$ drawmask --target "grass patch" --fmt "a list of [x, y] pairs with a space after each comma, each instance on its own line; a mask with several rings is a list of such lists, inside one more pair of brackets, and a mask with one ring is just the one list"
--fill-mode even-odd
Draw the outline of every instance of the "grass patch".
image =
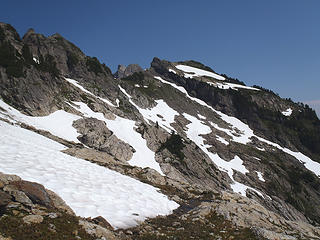
[[[65, 240], [76, 239], [77, 236], [83, 239], [91, 240], [96, 239], [85, 232], [79, 224], [78, 218], [74, 216], [63, 213], [61, 214], [63, 215], [53, 219], [48, 217], [44, 217], [44, 221], [42, 223], [34, 224], [28, 224], [24, 223], [21, 217], [16, 216], [9, 214], [10, 215], [0, 217], [0, 231], [2, 235], [6, 237], [10, 237], [15, 240], [33, 240], [37, 239], [56, 240]], [[51, 230], [53, 225], [55, 230]]]

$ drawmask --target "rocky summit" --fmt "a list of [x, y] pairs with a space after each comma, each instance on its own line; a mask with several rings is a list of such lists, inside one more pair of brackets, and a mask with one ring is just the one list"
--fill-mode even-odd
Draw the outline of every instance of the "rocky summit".
[[149, 69], [143, 69], [138, 65], [120, 66], [115, 74], [95, 57], [86, 56], [79, 48], [58, 34], [47, 37], [30, 29], [22, 38], [10, 24], [0, 22], [0, 239], [198, 239], [320, 239], [320, 121], [313, 110], [306, 105], [282, 98], [275, 93], [260, 86], [246, 86], [241, 80], [215, 72], [212, 68], [195, 61], [171, 62], [154, 57]]

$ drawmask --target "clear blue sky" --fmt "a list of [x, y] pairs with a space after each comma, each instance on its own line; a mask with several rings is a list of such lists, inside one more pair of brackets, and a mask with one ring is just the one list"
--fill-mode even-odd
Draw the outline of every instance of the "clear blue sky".
[[309, 101], [320, 100], [320, 0], [226, 0], [222, 1], [206, 0], [191, 1], [185, 0], [160, 1], [150, 0], [95, 1], [73, 0], [38, 1], [34, 0], [22, 1], [11, 0], [1, 2], [1, 12], [0, 21], [9, 23], [15, 27], [22, 36], [30, 27], [47, 36], [57, 32], [80, 47], [87, 55], [95, 56], [115, 71], [118, 64], [138, 63], [143, 67], [148, 67], [154, 56], [171, 61], [186, 60], [192, 59], [202, 62], [217, 71], [242, 80], [248, 85], [258, 85], [271, 89], [284, 97], [290, 97], [296, 101]]

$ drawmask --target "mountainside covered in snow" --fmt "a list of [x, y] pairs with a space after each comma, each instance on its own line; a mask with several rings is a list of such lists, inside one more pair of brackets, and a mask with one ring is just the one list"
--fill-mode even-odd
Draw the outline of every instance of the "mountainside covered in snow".
[[[0, 173], [0, 235], [14, 239], [33, 239], [40, 235], [32, 235], [28, 229], [35, 227], [41, 232], [48, 234], [46, 239], [70, 239], [70, 235], [84, 239], [284, 239], [320, 239], [320, 121], [313, 110], [306, 105], [282, 98], [271, 91], [258, 86], [249, 87], [239, 80], [215, 72], [209, 67], [195, 61], [170, 62], [154, 58], [149, 69], [144, 70], [135, 63], [126, 67], [121, 65], [115, 74], [96, 58], [87, 56], [77, 47], [58, 34], [47, 37], [30, 30], [21, 38], [12, 26], [0, 22]], [[46, 202], [35, 197], [40, 190], [46, 196], [46, 191], [53, 191], [55, 195]], [[74, 223], [68, 233], [62, 226], [64, 222]], [[28, 182], [22, 184], [33, 187], [19, 187], [22, 181]], [[19, 231], [12, 231], [17, 224]], [[60, 205], [54, 204], [57, 197]]]

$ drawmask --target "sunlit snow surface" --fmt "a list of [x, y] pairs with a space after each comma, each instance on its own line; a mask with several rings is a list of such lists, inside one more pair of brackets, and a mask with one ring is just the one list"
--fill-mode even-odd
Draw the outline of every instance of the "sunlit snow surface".
[[225, 80], [225, 78], [219, 75], [212, 72], [211, 72], [197, 68], [185, 65], [176, 65], [175, 67], [180, 70], [183, 71], [186, 78], [189, 78], [203, 76], [211, 77], [220, 80]]
[[236, 90], [240, 88], [241, 89], [245, 89], [259, 91], [261, 90], [253, 87], [251, 87], [238, 84], [231, 83], [225, 82], [222, 83], [218, 82], [213, 83], [211, 82], [207, 82], [207, 84], [217, 87], [221, 89], [232, 89]]
[[191, 122], [186, 126], [188, 129], [186, 133], [189, 139], [190, 139], [198, 145], [200, 149], [206, 153], [210, 158], [218, 167], [222, 171], [226, 172], [233, 181], [234, 183], [231, 184], [231, 188], [232, 188], [234, 192], [240, 193], [244, 196], [246, 196], [246, 189], [250, 189], [254, 191], [261, 196], [264, 196], [260, 192], [252, 188], [238, 182], [234, 180], [233, 176], [234, 170], [238, 171], [244, 174], [250, 171], [248, 171], [243, 164], [243, 161], [237, 156], [232, 160], [228, 162], [219, 157], [218, 154], [207, 151], [211, 146], [204, 143], [205, 139], [200, 135], [205, 135], [211, 133], [211, 129], [200, 120], [188, 114], [184, 113], [183, 116]]
[[[231, 130], [229, 129], [220, 128], [217, 124], [210, 122], [211, 125], [217, 129], [226, 133], [232, 137], [233, 141], [238, 142], [244, 144], [250, 143], [252, 137], [256, 137], [262, 142], [266, 143], [275, 147], [285, 152], [294, 157], [302, 163], [303, 163], [306, 168], [314, 173], [320, 178], [320, 163], [314, 161], [307, 156], [299, 152], [295, 152], [287, 148], [285, 148], [277, 144], [263, 138], [256, 136], [247, 124], [244, 123], [238, 119], [234, 117], [229, 116], [221, 112], [216, 110], [203, 101], [197, 98], [191, 97], [186, 90], [182, 87], [170, 82], [164, 80], [160, 77], [156, 76], [154, 78], [159, 80], [164, 83], [168, 84], [177, 89], [186, 95], [190, 99], [196, 102], [201, 105], [206, 107], [210, 109], [216, 113], [226, 122], [231, 125]], [[265, 151], [262, 148], [261, 151]]]
[[77, 138], [79, 134], [76, 129], [72, 126], [73, 121], [80, 119], [82, 117], [63, 111], [64, 110], [59, 110], [47, 116], [37, 117], [28, 116], [21, 113], [4, 102], [0, 98], [0, 107], [6, 110], [8, 112], [1, 112], [0, 110], [0, 115], [10, 120], [16, 120], [21, 122], [32, 126], [38, 129], [47, 131], [54, 135], [64, 139], [78, 143], [81, 142]]
[[258, 178], [260, 181], [265, 182], [265, 178], [264, 180], [262, 173], [257, 171], [256, 171]]
[[170, 200], [164, 195], [158, 192], [156, 188], [116, 172], [81, 159], [75, 158], [60, 152], [65, 147], [60, 144], [35, 133], [0, 121], [0, 130], [1, 134], [0, 143], [0, 171], [9, 174], [16, 174], [25, 180], [37, 182], [56, 193], [74, 210], [77, 215], [84, 217], [92, 217], [103, 216], [114, 228], [125, 228], [133, 226], [147, 217], [154, 217], [158, 215], [166, 215], [171, 213], [174, 209], [178, 207], [178, 204]]
[[160, 126], [170, 133], [173, 131], [175, 131], [173, 127], [171, 127], [171, 123], [174, 123], [174, 120], [175, 116], [179, 115], [179, 113], [173, 109], [168, 106], [162, 99], [154, 101], [158, 104], [155, 107], [151, 108], [144, 109], [139, 107], [138, 105], [133, 102], [130, 95], [120, 86], [119, 85], [120, 90], [128, 97], [129, 101], [133, 106], [137, 108], [140, 113], [148, 124], [150, 120], [151, 121], [155, 123], [158, 122], [159, 126]]
[[289, 117], [287, 116], [291, 116], [292, 112], [292, 110], [293, 109], [289, 108], [281, 113], [284, 114], [282, 115]]
[[66, 78], [64, 79], [70, 83], [84, 92], [104, 102], [111, 106], [116, 107], [115, 105], [111, 103], [108, 99], [102, 98], [98, 96], [95, 95], [80, 85], [76, 80], [68, 78]]
[[79, 102], [75, 102], [77, 107], [73, 106], [77, 110], [81, 112], [86, 117], [91, 117], [105, 122], [108, 129], [109, 129], [121, 140], [127, 143], [132, 146], [136, 150], [133, 154], [132, 159], [127, 162], [134, 166], [142, 167], [143, 168], [148, 167], [156, 170], [162, 175], [164, 175], [161, 169], [159, 164], [155, 160], [155, 153], [148, 148], [146, 140], [142, 138], [141, 134], [135, 131], [135, 121], [123, 118], [118, 116], [113, 120], [105, 118], [103, 114], [98, 112], [93, 112], [85, 103]]

